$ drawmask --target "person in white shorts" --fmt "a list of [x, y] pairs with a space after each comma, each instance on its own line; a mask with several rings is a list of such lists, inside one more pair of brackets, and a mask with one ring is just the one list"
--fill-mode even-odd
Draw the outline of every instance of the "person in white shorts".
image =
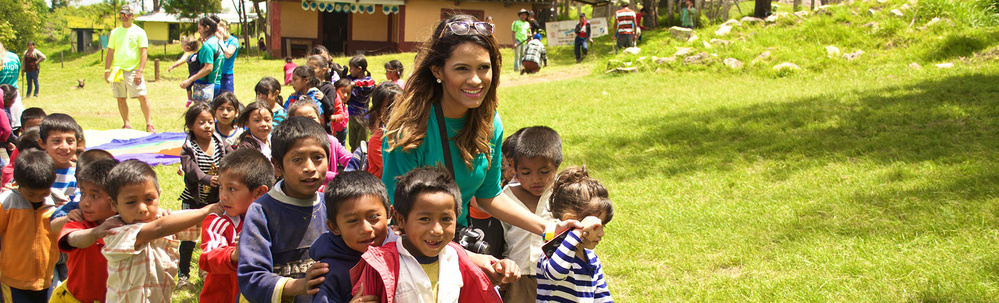
[[108, 44], [109, 49], [105, 62], [105, 80], [112, 84], [113, 96], [118, 100], [118, 106], [123, 122], [123, 128], [128, 129], [132, 128], [129, 117], [127, 98], [138, 98], [146, 123], [146, 131], [155, 133], [156, 131], [152, 124], [143, 74], [143, 70], [147, 61], [147, 53], [148, 41], [145, 31], [133, 23], [134, 17], [134, 8], [130, 5], [123, 5], [119, 15], [122, 25], [114, 29], [111, 33]]

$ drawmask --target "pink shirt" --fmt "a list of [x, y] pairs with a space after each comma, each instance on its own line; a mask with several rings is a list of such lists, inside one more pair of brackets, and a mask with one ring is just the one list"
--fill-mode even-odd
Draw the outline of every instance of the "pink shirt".
[[285, 85], [290, 85], [290, 84], [292, 80], [292, 74], [294, 69], [298, 67], [295, 63], [291, 62], [289, 62], [285, 64], [283, 68], [285, 73]]

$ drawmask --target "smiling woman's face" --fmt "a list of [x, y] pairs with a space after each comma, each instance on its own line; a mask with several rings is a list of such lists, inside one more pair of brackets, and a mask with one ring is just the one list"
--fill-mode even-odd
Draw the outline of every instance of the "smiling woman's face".
[[453, 118], [462, 116], [470, 109], [476, 108], [481, 105], [491, 86], [492, 76], [492, 65], [489, 52], [486, 48], [471, 42], [466, 42], [456, 46], [442, 67], [432, 67], [435, 76], [442, 81], [443, 93], [442, 106], [446, 116]]

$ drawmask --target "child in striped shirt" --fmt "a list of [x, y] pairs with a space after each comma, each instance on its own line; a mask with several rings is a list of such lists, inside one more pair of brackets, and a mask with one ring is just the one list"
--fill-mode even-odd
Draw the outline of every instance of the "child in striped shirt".
[[[602, 239], [603, 235], [602, 225], [590, 232], [570, 231], [554, 253], [542, 256], [538, 263], [538, 287], [537, 302], [613, 302], [604, 275], [601, 264], [593, 250]], [[554, 182], [549, 206], [554, 217], [563, 220], [581, 220], [582, 225], [587, 226], [599, 221], [605, 226], [613, 217], [613, 208], [606, 189], [596, 180], [590, 177], [585, 168], [573, 167], [559, 173]], [[547, 231], [544, 239], [549, 240]]]

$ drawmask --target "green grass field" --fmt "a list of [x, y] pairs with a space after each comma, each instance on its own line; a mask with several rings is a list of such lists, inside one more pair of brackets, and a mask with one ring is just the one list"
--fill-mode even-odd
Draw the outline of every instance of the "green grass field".
[[[956, 27], [908, 28], [911, 17], [899, 19], [862, 13], [875, 6], [884, 12], [908, 1], [871, 2], [832, 8], [829, 14], [763, 27], [739, 28], [731, 46], [711, 49], [669, 40], [667, 33], [648, 31], [642, 55], [672, 54], [678, 47], [692, 47], [748, 63], [743, 70], [731, 70], [718, 63], [709, 66], [651, 65], [636, 74], [603, 74], [607, 65], [639, 61], [641, 56], [608, 56], [611, 40], [600, 38], [585, 63], [573, 66], [571, 47], [550, 48], [551, 66], [538, 75], [520, 76], [505, 64], [499, 111], [507, 134], [525, 126], [549, 125], [562, 134], [566, 167], [584, 165], [610, 189], [617, 211], [603, 244], [598, 249], [614, 298], [622, 302], [703, 301], [731, 302], [840, 301], [990, 302], [999, 297], [999, 160], [995, 160], [999, 144], [999, 65], [995, 24], [976, 24], [956, 1], [924, 0], [917, 27], [935, 16], [949, 17]], [[57, 61], [43, 64], [41, 98], [26, 100], [26, 105], [72, 114], [87, 129], [117, 128], [122, 125], [107, 85], [100, 79], [102, 66], [96, 54], [69, 61], [62, 70]], [[185, 94], [177, 86], [187, 70], [178, 70], [149, 85], [156, 127], [163, 131], [180, 131]], [[282, 61], [241, 59], [236, 63], [237, 96], [252, 101], [252, 86], [262, 75], [280, 76]], [[174, 166], [159, 168], [164, 204], [175, 209], [182, 184]], [[374, 78], [383, 80], [382, 63], [395, 58], [412, 68], [412, 53], [368, 57]], [[854, 61], [826, 57], [823, 48], [836, 43], [845, 53], [864, 48], [866, 55]], [[796, 62], [803, 70], [787, 74], [772, 73], [769, 67], [784, 61]], [[197, 289], [175, 292], [176, 302], [196, 301]], [[751, 65], [752, 59], [768, 48], [774, 53], [770, 61]], [[131, 103], [133, 125], [142, 125], [137, 104]], [[713, 37], [714, 25], [697, 31], [704, 41]], [[77, 78], [87, 78], [87, 89], [72, 90]], [[879, 30], [858, 26], [874, 20], [882, 25]], [[955, 68], [940, 69], [933, 64], [955, 62]], [[933, 15], [934, 4], [951, 8]], [[513, 59], [505, 49], [504, 63]], [[907, 67], [915, 61], [922, 69]]]

